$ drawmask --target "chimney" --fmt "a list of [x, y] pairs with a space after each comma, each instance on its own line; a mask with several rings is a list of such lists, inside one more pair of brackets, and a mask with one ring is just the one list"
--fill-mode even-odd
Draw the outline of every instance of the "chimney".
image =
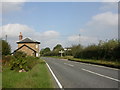
[[22, 33], [20, 31], [19, 40], [22, 40], [23, 38]]

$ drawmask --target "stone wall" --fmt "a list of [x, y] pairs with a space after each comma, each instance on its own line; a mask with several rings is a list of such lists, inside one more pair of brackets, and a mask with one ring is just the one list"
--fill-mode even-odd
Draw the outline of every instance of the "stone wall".
[[26, 45], [30, 47], [36, 51], [39, 52], [39, 44], [35, 43], [20, 43], [19, 45], [18, 43], [18, 48], [25, 44]]
[[22, 48], [17, 51], [20, 51], [24, 52], [28, 55], [31, 56], [35, 56], [35, 52], [27, 47], [25, 46], [22, 47]]

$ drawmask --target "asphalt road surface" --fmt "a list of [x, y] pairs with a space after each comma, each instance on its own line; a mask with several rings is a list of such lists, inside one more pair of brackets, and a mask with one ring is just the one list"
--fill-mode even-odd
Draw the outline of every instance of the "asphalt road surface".
[[120, 78], [118, 78], [119, 74], [118, 73], [119, 70], [106, 67], [95, 65], [82, 63], [78, 62], [70, 61], [63, 59], [50, 58], [46, 57], [42, 57], [50, 67], [57, 78], [58, 80], [64, 88], [118, 88], [120, 85], [119, 86], [120, 80]]

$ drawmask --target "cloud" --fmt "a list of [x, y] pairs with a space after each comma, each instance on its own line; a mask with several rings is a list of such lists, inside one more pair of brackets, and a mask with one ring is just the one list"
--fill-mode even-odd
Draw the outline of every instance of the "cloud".
[[17, 24], [9, 24], [5, 25], [1, 27], [0, 26], [0, 31], [2, 28], [3, 36], [7, 34], [9, 37], [17, 37], [18, 36], [20, 32], [27, 34], [33, 33], [35, 31], [29, 27], [25, 25]]
[[47, 31], [42, 34], [43, 37], [50, 37], [48, 38], [58, 37], [59, 35], [59, 33], [55, 31], [51, 30], [52, 31]]
[[20, 32], [22, 32], [23, 36], [23, 38], [28, 37], [32, 38], [33, 40], [37, 40], [41, 42], [42, 47], [40, 48], [44, 47], [49, 46], [52, 48], [52, 45], [54, 45], [60, 40], [55, 39], [58, 37], [59, 37], [59, 32], [57, 32], [53, 30], [48, 30], [44, 32], [38, 32], [26, 25], [18, 24], [8, 24], [0, 27], [0, 33], [1, 31], [3, 32], [1, 33], [0, 34], [0, 36], [4, 36], [1, 38], [5, 39], [5, 35], [9, 36], [8, 37], [8, 40], [11, 45], [13, 50], [17, 48], [16, 40], [17, 41], [18, 41], [18, 37]]
[[98, 42], [97, 38], [93, 37], [85, 36], [71, 35], [73, 36], [69, 36], [68, 39], [71, 43], [77, 44], [81, 44], [87, 46], [85, 45], [96, 43]]
[[3, 14], [11, 12], [16, 11], [17, 11], [21, 10], [23, 6], [26, 1], [27, 0], [6, 0], [2, 1], [2, 2], [0, 6], [0, 10], [3, 10], [1, 11], [0, 12]]
[[105, 13], [101, 13], [96, 15], [91, 18], [91, 20], [86, 23], [85, 27], [80, 29], [80, 36], [81, 34], [80, 38], [79, 35], [73, 35], [68, 37], [68, 39], [71, 43], [78, 44], [80, 43], [81, 44], [86, 46], [87, 45], [95, 43], [96, 45], [99, 41], [100, 40], [113, 39], [117, 39], [118, 37], [118, 14], [117, 14], [110, 12], [103, 12]]
[[111, 10], [118, 10], [118, 2], [104, 2], [102, 7], [100, 7], [100, 10], [106, 11]]
[[[98, 38], [98, 40], [114, 39], [116, 39], [118, 38], [118, 14], [117, 14], [110, 12], [104, 12], [106, 13], [101, 13], [94, 16], [92, 18], [90, 21], [89, 20], [83, 29], [82, 28], [82, 33], [80, 30], [80, 34], [86, 36], [90, 37], [94, 37]], [[83, 31], [84, 29], [84, 33]]]
[[87, 25], [91, 25], [89, 26], [93, 25], [96, 26], [96, 24], [98, 28], [98, 26], [101, 27], [109, 27], [107, 26], [112, 27], [119, 25], [118, 24], [118, 20], [117, 22], [118, 18], [118, 14], [115, 14], [111, 12], [104, 12], [106, 13], [102, 13], [95, 16], [93, 16], [91, 21], [89, 21]]

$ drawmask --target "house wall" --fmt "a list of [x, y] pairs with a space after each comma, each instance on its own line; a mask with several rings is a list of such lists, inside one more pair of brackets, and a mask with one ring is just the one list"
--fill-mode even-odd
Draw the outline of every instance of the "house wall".
[[[26, 45], [30, 47], [39, 53], [39, 44], [35, 43], [20, 43], [19, 45], [18, 43], [18, 48], [25, 44]], [[37, 44], [37, 48], [36, 46]]]
[[24, 52], [28, 55], [31, 56], [35, 56], [35, 52], [27, 47], [25, 46], [22, 47], [22, 48], [17, 51], [20, 51]]

